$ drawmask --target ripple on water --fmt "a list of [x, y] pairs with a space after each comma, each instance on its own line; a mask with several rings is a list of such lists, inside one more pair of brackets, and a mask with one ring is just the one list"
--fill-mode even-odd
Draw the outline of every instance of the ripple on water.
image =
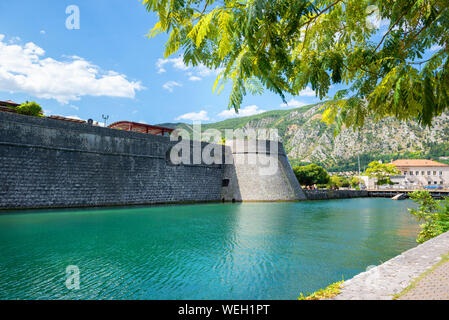
[[[218, 204], [96, 210], [52, 211], [29, 214], [0, 215], [0, 298], [5, 299], [294, 299], [302, 292], [314, 291], [342, 278], [347, 279], [364, 270], [368, 265], [379, 264], [416, 245], [417, 224], [407, 211], [412, 202], [396, 202], [386, 199], [353, 199], [349, 200], [292, 203], [256, 204]], [[65, 268], [69, 265], [78, 265], [81, 273], [81, 290], [71, 291], [65, 287]]]

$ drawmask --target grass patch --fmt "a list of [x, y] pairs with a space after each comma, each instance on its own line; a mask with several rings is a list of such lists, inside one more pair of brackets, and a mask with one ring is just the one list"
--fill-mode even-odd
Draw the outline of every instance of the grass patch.
[[303, 293], [300, 294], [300, 297], [298, 297], [298, 300], [316, 300], [333, 298], [334, 297], [341, 293], [341, 289], [344, 282], [344, 280], [342, 280], [342, 281], [334, 283], [325, 288], [326, 289], [321, 289], [305, 297]]
[[397, 300], [398, 299], [402, 296], [406, 294], [415, 288], [417, 283], [431, 273], [438, 267], [447, 262], [449, 262], [449, 252], [447, 255], [443, 255], [441, 260], [436, 264], [412, 281], [412, 283], [400, 293], [393, 296], [393, 300]]

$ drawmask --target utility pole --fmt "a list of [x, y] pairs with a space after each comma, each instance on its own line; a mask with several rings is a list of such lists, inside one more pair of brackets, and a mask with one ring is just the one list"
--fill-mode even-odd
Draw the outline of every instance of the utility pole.
[[361, 171], [360, 158], [360, 154], [358, 154], [358, 165], [359, 177], [361, 175]]
[[108, 118], [109, 120], [109, 115], [106, 115], [106, 117], [103, 113], [102, 117], [104, 121], [104, 127], [106, 127], [107, 123]]

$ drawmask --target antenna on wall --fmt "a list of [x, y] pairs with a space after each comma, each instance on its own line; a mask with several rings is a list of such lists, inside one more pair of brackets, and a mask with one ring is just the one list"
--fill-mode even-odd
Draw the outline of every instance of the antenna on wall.
[[104, 115], [103, 113], [102, 117], [104, 121], [104, 127], [108, 126], [107, 125], [107, 120], [109, 119], [109, 115]]

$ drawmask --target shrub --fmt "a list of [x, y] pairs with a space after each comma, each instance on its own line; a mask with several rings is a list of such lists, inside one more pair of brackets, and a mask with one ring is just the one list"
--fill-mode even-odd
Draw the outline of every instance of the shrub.
[[298, 297], [298, 300], [312, 300], [329, 299], [334, 297], [341, 293], [341, 290], [344, 282], [343, 280], [330, 285], [327, 288], [318, 290], [314, 293], [310, 294], [306, 296], [302, 293], [301, 292], [300, 297]]
[[337, 176], [334, 176], [330, 177], [330, 180], [328, 184], [328, 188], [331, 189], [338, 189], [342, 187], [343, 185], [343, 179], [341, 177]]
[[20, 114], [32, 116], [36, 116], [40, 117], [43, 116], [42, 113], [42, 109], [40, 105], [35, 102], [27, 102], [17, 107], [15, 110]]
[[448, 231], [449, 231], [449, 198], [444, 198], [444, 200], [435, 200], [428, 191], [417, 191], [410, 194], [410, 198], [416, 202], [420, 207], [417, 209], [409, 209], [410, 213], [416, 217], [419, 221], [424, 222], [421, 226], [421, 231], [418, 236], [417, 241], [418, 243], [422, 243], [439, 235]]
[[357, 188], [360, 189], [360, 184], [363, 184], [363, 180], [361, 180], [361, 179], [357, 177], [353, 177], [350, 182], [350, 183], [353, 188]]
[[292, 168], [300, 184], [304, 186], [309, 186], [323, 184], [328, 184], [330, 177], [326, 170], [322, 167], [315, 164], [312, 164], [304, 166]]

